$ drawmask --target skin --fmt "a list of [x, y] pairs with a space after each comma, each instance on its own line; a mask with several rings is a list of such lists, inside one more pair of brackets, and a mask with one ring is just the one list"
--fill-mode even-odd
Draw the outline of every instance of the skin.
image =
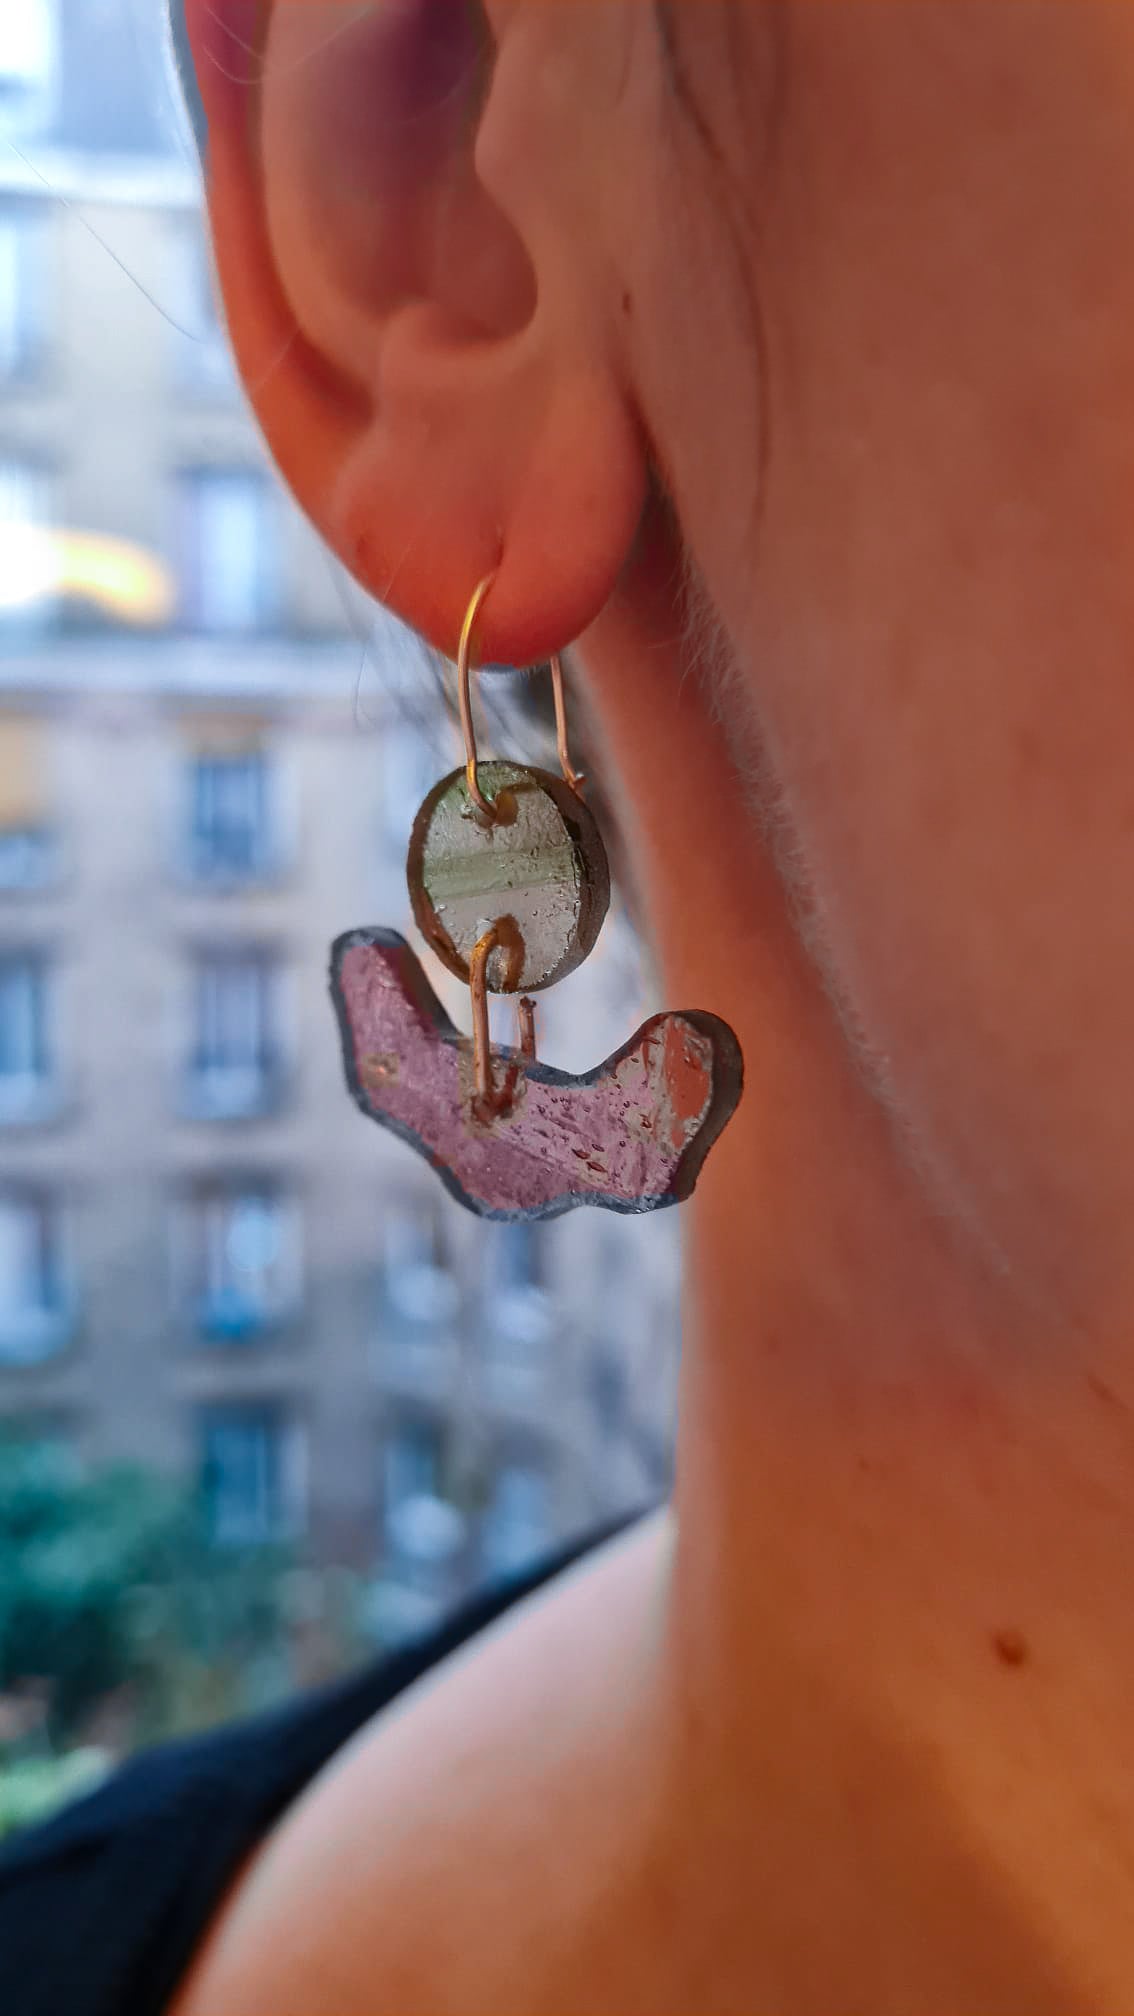
[[234, 346], [274, 454], [307, 511], [362, 582], [449, 651], [474, 583], [499, 563], [481, 634], [486, 657], [521, 663], [573, 642], [669, 1000], [725, 1015], [744, 1045], [748, 1089], [689, 1210], [684, 1386], [676, 1504], [420, 1688], [336, 1759], [241, 1876], [177, 2006], [180, 2016], [532, 2011], [1111, 2012], [1134, 2004], [1134, 1464], [1134, 1075], [1134, 674], [1134, 9], [1105, 0], [676, 1], [664, 22], [645, 0], [390, 0], [365, 11], [322, 0], [273, 0], [244, 87], [214, 0], [194, 0], [189, 19], [209, 121], [209, 202]]

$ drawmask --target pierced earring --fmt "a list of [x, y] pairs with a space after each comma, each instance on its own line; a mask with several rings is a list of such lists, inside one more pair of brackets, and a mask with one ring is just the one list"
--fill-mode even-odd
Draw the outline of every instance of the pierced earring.
[[[435, 785], [418, 812], [408, 845], [407, 876], [415, 922], [441, 963], [470, 987], [472, 1038], [462, 1036], [448, 1017], [405, 939], [389, 929], [360, 929], [342, 935], [332, 947], [331, 980], [349, 1090], [362, 1111], [425, 1156], [450, 1192], [476, 1214], [495, 1219], [535, 1220], [588, 1203], [624, 1213], [648, 1212], [685, 1200], [743, 1092], [740, 1044], [727, 1024], [705, 1011], [668, 1012], [651, 1017], [612, 1058], [581, 1077], [559, 1071], [537, 1059], [534, 994], [565, 977], [590, 955], [609, 906], [610, 880], [605, 847], [569, 756], [561, 665], [551, 660], [561, 778], [543, 769], [478, 756], [471, 697], [471, 659], [476, 621], [496, 575], [478, 585], [463, 623], [457, 659], [458, 697], [467, 762]], [[518, 996], [517, 1044], [493, 1050], [489, 1036], [488, 993]]]

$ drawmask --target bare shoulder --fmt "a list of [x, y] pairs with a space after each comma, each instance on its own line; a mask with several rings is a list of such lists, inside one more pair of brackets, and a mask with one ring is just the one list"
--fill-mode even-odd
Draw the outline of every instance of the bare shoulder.
[[331, 1763], [254, 1857], [223, 1907], [175, 2008], [178, 2016], [373, 2016], [377, 2015], [570, 2008], [584, 1924], [600, 1945], [635, 1855], [630, 1844], [648, 1775], [643, 1741], [671, 1538], [668, 1518], [661, 1514], [603, 1549], [529, 1600], [386, 1710]]

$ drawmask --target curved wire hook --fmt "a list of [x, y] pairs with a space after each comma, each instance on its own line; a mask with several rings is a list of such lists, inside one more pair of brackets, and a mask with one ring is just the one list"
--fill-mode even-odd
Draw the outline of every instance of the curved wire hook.
[[571, 761], [569, 750], [563, 673], [560, 655], [556, 652], [550, 661], [555, 711], [558, 755], [564, 778], [571, 789], [581, 797], [586, 784], [586, 776], [576, 771]]
[[[495, 570], [479, 583], [472, 596], [462, 626], [457, 657], [459, 714], [466, 755], [466, 778], [470, 798], [480, 818], [491, 825], [498, 817], [497, 806], [481, 791], [478, 773], [478, 755], [471, 700], [472, 644], [476, 620], [497, 577]], [[564, 682], [560, 655], [556, 653], [550, 659], [555, 715], [558, 756], [565, 782], [581, 797], [586, 783], [585, 775], [574, 768], [569, 751]]]
[[493, 802], [485, 797], [479, 786], [477, 749], [471, 702], [471, 649], [474, 626], [484, 602], [497, 577], [495, 570], [479, 583], [470, 601], [462, 628], [458, 650], [458, 699], [461, 725], [466, 754], [466, 775], [469, 795], [480, 817], [489, 824], [496, 823], [497, 811]]

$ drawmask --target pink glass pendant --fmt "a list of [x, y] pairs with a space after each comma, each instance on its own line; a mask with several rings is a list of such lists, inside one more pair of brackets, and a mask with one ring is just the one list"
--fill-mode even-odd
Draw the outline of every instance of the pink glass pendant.
[[669, 1012], [650, 1018], [625, 1045], [597, 1069], [576, 1078], [507, 1047], [492, 1051], [497, 1098], [489, 1112], [478, 1095], [473, 1042], [455, 1029], [408, 944], [394, 931], [353, 930], [335, 942], [330, 975], [349, 1087], [359, 1109], [424, 1155], [455, 1198], [479, 1215], [494, 1219], [534, 1221], [589, 1203], [621, 1213], [646, 1213], [684, 1200], [691, 1194], [707, 1155], [739, 1103], [744, 1077], [739, 1043], [727, 1025], [707, 1012]]

